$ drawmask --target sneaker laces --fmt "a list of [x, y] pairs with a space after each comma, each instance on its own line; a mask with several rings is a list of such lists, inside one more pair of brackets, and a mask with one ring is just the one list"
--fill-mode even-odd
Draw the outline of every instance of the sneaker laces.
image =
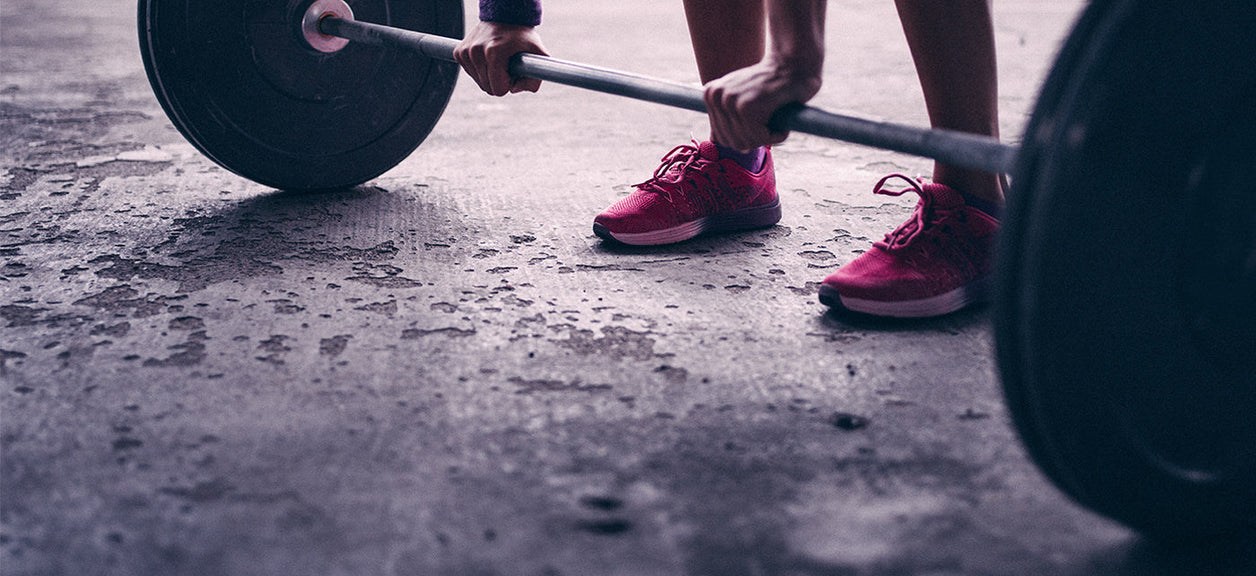
[[702, 157], [697, 142], [693, 140], [692, 144], [686, 144], [678, 145], [663, 156], [660, 166], [656, 169], [652, 177], [644, 182], [634, 185], [638, 188], [662, 193], [670, 198], [669, 185], [677, 185], [684, 181], [690, 171], [700, 171], [702, 164], [706, 162]]
[[[935, 200], [932, 194], [926, 193], [920, 179], [914, 179], [901, 174], [891, 174], [881, 179], [874, 188], [874, 194], [898, 197], [912, 190], [921, 197], [911, 218], [906, 221], [893, 231], [887, 234], [882, 241], [873, 243], [878, 247], [890, 251], [902, 248], [909, 245], [922, 233], [927, 230], [930, 218], [935, 212], [934, 208]], [[887, 182], [896, 178], [907, 182], [909, 187], [896, 191], [884, 189]]]

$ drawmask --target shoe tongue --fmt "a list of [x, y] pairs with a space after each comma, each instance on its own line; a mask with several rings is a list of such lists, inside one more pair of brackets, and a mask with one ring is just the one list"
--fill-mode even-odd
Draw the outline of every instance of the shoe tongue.
[[700, 157], [709, 161], [716, 161], [720, 159], [720, 153], [716, 145], [710, 141], [703, 141], [698, 144], [698, 149]]
[[939, 208], [955, 208], [965, 205], [965, 201], [960, 193], [949, 186], [933, 183], [927, 183], [922, 185], [923, 192], [931, 198], [935, 206]]

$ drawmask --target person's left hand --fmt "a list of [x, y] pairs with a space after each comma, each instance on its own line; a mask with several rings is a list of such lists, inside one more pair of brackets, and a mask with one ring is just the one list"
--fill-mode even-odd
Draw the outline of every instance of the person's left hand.
[[703, 97], [709, 114], [713, 140], [720, 145], [745, 151], [762, 146], [777, 144], [785, 140], [789, 132], [773, 132], [767, 127], [772, 114], [787, 104], [806, 102], [818, 92], [822, 81], [819, 71], [800, 70], [786, 63], [768, 58], [756, 64], [730, 73], [706, 84]]

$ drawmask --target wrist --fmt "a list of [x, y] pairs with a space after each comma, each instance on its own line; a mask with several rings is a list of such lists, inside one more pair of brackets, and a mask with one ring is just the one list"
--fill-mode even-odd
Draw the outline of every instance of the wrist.
[[767, 56], [767, 61], [776, 76], [785, 80], [790, 83], [808, 87], [814, 90], [818, 90], [822, 82], [823, 62], [823, 54], [788, 54], [774, 53]]
[[822, 31], [802, 27], [794, 29], [789, 33], [779, 33], [775, 35], [768, 51], [767, 58], [775, 67], [793, 77], [821, 76], [825, 53]]
[[504, 34], [527, 33], [533, 31], [535, 27], [528, 25], [524, 25], [491, 21], [482, 21], [481, 25], [496, 34]]

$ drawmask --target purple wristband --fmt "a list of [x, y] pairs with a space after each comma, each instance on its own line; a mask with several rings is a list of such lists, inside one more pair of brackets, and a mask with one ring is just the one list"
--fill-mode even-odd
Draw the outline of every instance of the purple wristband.
[[541, 0], [479, 0], [479, 17], [481, 21], [524, 26], [538, 26], [541, 21]]

